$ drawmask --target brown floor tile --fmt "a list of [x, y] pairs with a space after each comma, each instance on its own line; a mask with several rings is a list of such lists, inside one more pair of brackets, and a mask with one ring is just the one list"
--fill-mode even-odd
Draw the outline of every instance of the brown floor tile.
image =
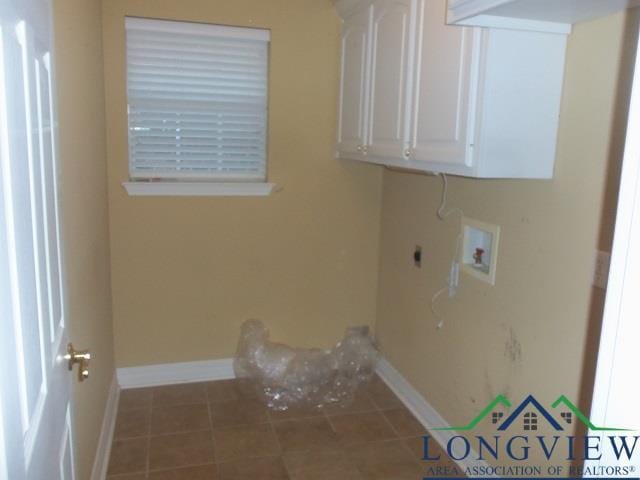
[[265, 423], [268, 421], [267, 407], [258, 400], [246, 399], [235, 400], [208, 404], [211, 417], [211, 422], [214, 428], [219, 427], [242, 425], [251, 425]]
[[234, 401], [245, 399], [258, 399], [258, 392], [254, 383], [246, 379], [235, 379], [231, 380], [225, 380], [210, 382], [206, 384], [206, 391], [208, 399], [208, 402], [212, 403]]
[[256, 382], [252, 380], [243, 378], [239, 378], [234, 380], [235, 382], [235, 386], [241, 398], [254, 399], [259, 399], [260, 397], [259, 391], [261, 390]]
[[289, 477], [280, 457], [267, 457], [265, 458], [245, 459], [233, 462], [223, 463], [218, 465], [220, 480], [289, 480]]
[[368, 442], [386, 440], [398, 437], [387, 421], [380, 412], [369, 412], [365, 413], [334, 416], [330, 417], [330, 421], [336, 433], [339, 440], [343, 445], [364, 442]]
[[146, 474], [125, 474], [123, 475], [108, 476], [106, 480], [145, 480], [147, 479]]
[[206, 464], [214, 461], [214, 449], [210, 431], [205, 431], [201, 432], [195, 432], [151, 437], [150, 441], [149, 458], [149, 466], [150, 470], [159, 470]]
[[135, 409], [119, 411], [118, 414], [114, 434], [114, 439], [121, 439], [146, 436], [149, 436], [150, 415], [150, 409], [146, 408]]
[[209, 412], [206, 404], [204, 405], [185, 405], [166, 407], [154, 407], [152, 411], [151, 420], [151, 435], [157, 435], [175, 433], [181, 433], [205, 430], [210, 430]]
[[217, 467], [214, 465], [203, 465], [205, 466], [190, 467], [177, 469], [152, 472], [149, 475], [148, 480], [217, 480], [220, 478], [217, 473]]
[[320, 409], [309, 407], [295, 407], [283, 412], [270, 411], [260, 399], [255, 385], [247, 380], [232, 380], [128, 390], [122, 391], [107, 480], [388, 480], [421, 479], [430, 468], [440, 467], [454, 475], [462, 475], [455, 463], [431, 440], [431, 455], [441, 455], [441, 460], [428, 462], [422, 460], [423, 446], [422, 435], [428, 433], [379, 377], [375, 377], [372, 382], [365, 386], [348, 405], [333, 405]]
[[148, 439], [144, 437], [135, 439], [121, 440], [115, 440], [112, 445], [108, 471], [108, 475], [143, 472], [147, 469]]
[[208, 402], [218, 402], [237, 401], [240, 397], [240, 393], [235, 380], [223, 380], [219, 381], [209, 382], [206, 387], [206, 390]]
[[386, 410], [382, 412], [399, 436], [404, 437], [416, 436], [423, 435], [427, 433], [424, 427], [413, 415], [408, 409], [403, 407], [398, 409]]
[[356, 393], [352, 402], [332, 404], [325, 406], [322, 410], [328, 415], [336, 415], [367, 412], [376, 410], [377, 408], [374, 404], [371, 399], [365, 391], [361, 390]]
[[216, 462], [223, 462], [253, 457], [272, 456], [278, 455], [280, 451], [279, 445], [276, 437], [273, 432], [271, 425], [265, 424], [260, 425], [217, 428], [213, 429], [213, 435], [216, 448]]
[[153, 407], [201, 404], [206, 404], [206, 383], [192, 383], [190, 384], [182, 384], [157, 387], [153, 388], [153, 399], [152, 403]]
[[373, 403], [379, 408], [384, 410], [403, 407], [402, 403], [394, 393], [389, 388], [378, 376], [375, 376], [369, 384], [365, 387]]
[[136, 409], [150, 408], [152, 399], [152, 388], [140, 388], [138, 389], [125, 389], [120, 392], [118, 411], [121, 412]]
[[342, 449], [336, 448], [313, 448], [310, 450], [289, 452], [284, 455], [283, 459], [291, 480], [361, 480], [362, 478], [355, 466], [350, 463], [346, 454]]
[[356, 466], [364, 480], [417, 480], [422, 478], [423, 470], [400, 440], [379, 442], [355, 445], [347, 449], [347, 454], [352, 462]]
[[322, 410], [328, 415], [344, 415], [348, 413], [358, 413], [371, 412], [378, 409], [377, 408], [365, 390], [363, 389], [355, 393], [355, 395], [352, 402], [343, 402], [326, 405]]
[[432, 467], [444, 467], [449, 470], [449, 476], [464, 477], [463, 473], [460, 468], [433, 439], [430, 439], [429, 444], [429, 457], [434, 458], [439, 456], [440, 460], [430, 460], [428, 461], [423, 459], [424, 453], [424, 441], [423, 437], [415, 437], [403, 440], [405, 444], [413, 454], [415, 459], [417, 459], [422, 466], [423, 464], [423, 470]]
[[[421, 436], [403, 440], [404, 442], [410, 450], [414, 455], [417, 460], [422, 461], [424, 453], [424, 440]], [[432, 456], [440, 454], [442, 450], [440, 448], [438, 444], [432, 439], [429, 442], [429, 455]], [[432, 450], [434, 451], [432, 454]]]
[[306, 450], [315, 447], [323, 447], [336, 446], [337, 437], [326, 418], [322, 417], [305, 419], [280, 421], [273, 424], [276, 434], [284, 452], [296, 450]]
[[285, 410], [277, 410], [269, 409], [269, 416], [273, 422], [274, 421], [319, 417], [323, 417], [323, 410], [317, 407], [306, 405], [301, 405], [297, 406], [292, 406]]

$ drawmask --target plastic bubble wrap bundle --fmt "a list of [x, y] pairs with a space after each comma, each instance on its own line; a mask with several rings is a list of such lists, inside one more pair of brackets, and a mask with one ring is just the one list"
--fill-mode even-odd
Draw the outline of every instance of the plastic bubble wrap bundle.
[[318, 349], [297, 349], [269, 340], [269, 333], [263, 323], [257, 320], [248, 320], [241, 326], [241, 334], [234, 363], [234, 369], [237, 377], [253, 379], [270, 408], [278, 410], [285, 410], [294, 406], [321, 406], [340, 402], [346, 404], [350, 402], [359, 386], [370, 380], [373, 375], [379, 356], [367, 327], [355, 327], [347, 329], [344, 339], [329, 351]]

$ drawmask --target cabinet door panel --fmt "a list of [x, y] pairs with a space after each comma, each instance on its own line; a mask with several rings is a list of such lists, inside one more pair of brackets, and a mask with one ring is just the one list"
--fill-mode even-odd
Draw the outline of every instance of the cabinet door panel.
[[344, 21], [342, 37], [342, 59], [340, 105], [337, 149], [339, 153], [352, 156], [359, 153], [359, 148], [366, 143], [365, 130], [367, 111], [368, 85], [368, 35], [370, 19], [370, 8], [353, 16]]
[[369, 154], [401, 158], [409, 137], [407, 104], [411, 66], [409, 60], [412, 29], [411, 20], [412, 0], [385, 0], [374, 3], [373, 8], [372, 37], [372, 75], [369, 132]]
[[420, 161], [461, 166], [471, 166], [472, 122], [470, 111], [475, 102], [473, 82], [477, 82], [477, 73], [473, 67], [480, 47], [479, 42], [480, 31], [465, 27], [449, 26], [444, 24], [446, 0], [426, 0], [424, 4], [420, 44], [418, 53], [419, 65], [416, 86], [418, 100], [415, 106], [412, 159]]

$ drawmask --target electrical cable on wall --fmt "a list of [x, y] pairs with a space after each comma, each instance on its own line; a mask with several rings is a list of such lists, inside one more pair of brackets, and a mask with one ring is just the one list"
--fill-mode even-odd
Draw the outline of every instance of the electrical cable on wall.
[[450, 215], [457, 212], [464, 216], [464, 213], [461, 209], [454, 207], [447, 210], [446, 206], [448, 189], [448, 179], [445, 173], [441, 173], [438, 175], [442, 178], [443, 185], [440, 205], [436, 213], [439, 219], [443, 221]]
[[[455, 246], [455, 252], [451, 264], [449, 275], [447, 278], [447, 286], [437, 291], [432, 297], [430, 307], [432, 313], [438, 322], [436, 328], [441, 329], [444, 324], [444, 319], [437, 311], [435, 307], [435, 302], [444, 292], [449, 291], [451, 297], [455, 294], [455, 290], [452, 290], [452, 282], [457, 286], [458, 264], [458, 258], [462, 233], [456, 237]], [[454, 213], [458, 213], [464, 217], [464, 212], [460, 209], [456, 207], [447, 209], [448, 180], [446, 174], [440, 172], [439, 176], [442, 178], [443, 185], [440, 205], [436, 212], [436, 214], [440, 221], [445, 221], [447, 217]]]

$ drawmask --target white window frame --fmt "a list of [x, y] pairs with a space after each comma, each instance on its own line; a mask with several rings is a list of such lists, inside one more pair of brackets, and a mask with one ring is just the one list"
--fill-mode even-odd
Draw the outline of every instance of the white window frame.
[[[139, 178], [135, 170], [131, 170], [133, 158], [131, 151], [130, 139], [128, 138], [129, 153], [128, 162], [129, 180], [121, 183], [130, 196], [267, 196], [273, 191], [274, 185], [267, 182], [268, 150], [268, 141], [265, 137], [265, 179], [243, 181], [237, 178], [228, 180], [212, 177], [203, 172], [202, 176], [191, 174], [185, 179], [177, 170], [175, 177], [162, 171], [162, 178]], [[158, 32], [170, 34], [184, 32], [186, 27], [190, 33], [194, 33], [201, 36], [214, 36], [218, 38], [234, 38], [258, 40], [270, 42], [270, 30], [186, 22], [126, 17], [127, 30], [131, 27], [144, 30], [149, 29]], [[127, 111], [127, 124], [129, 132], [130, 117]], [[130, 104], [129, 89], [127, 87], [127, 103]], [[130, 45], [127, 40], [126, 48], [128, 56]], [[127, 82], [130, 82], [130, 73], [127, 69]], [[265, 119], [268, 129], [268, 108]]]

